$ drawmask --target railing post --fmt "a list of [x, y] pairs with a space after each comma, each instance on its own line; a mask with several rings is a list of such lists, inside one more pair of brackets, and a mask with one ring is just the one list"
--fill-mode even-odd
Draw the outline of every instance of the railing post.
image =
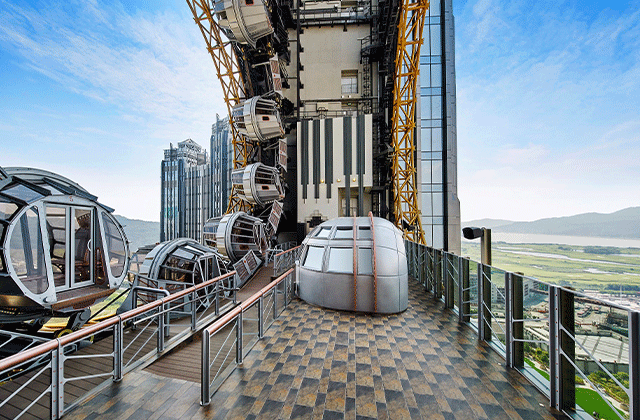
[[470, 275], [469, 258], [460, 258], [459, 285], [460, 306], [459, 311], [459, 322], [470, 322]]
[[164, 311], [165, 305], [164, 303], [159, 307], [160, 311], [158, 315], [158, 321], [157, 344], [157, 352], [160, 353], [164, 350], [164, 343], [165, 315]]
[[272, 289], [274, 306], [273, 309], [273, 316], [274, 320], [278, 317], [277, 302], [278, 301], [277, 296], [277, 286]]
[[208, 331], [205, 328], [202, 332], [202, 347], [201, 370], [201, 405], [204, 406], [208, 405], [210, 402], [210, 377], [209, 364], [210, 344], [209, 339], [210, 339]]
[[241, 366], [243, 362], [243, 311], [240, 311], [237, 318], [236, 339], [236, 363]]
[[442, 255], [442, 251], [436, 249], [434, 255], [435, 256], [434, 265], [434, 298], [439, 300], [442, 296], [442, 276], [443, 274], [442, 269], [443, 265], [442, 264], [443, 260]]
[[51, 402], [50, 413], [52, 419], [58, 419], [63, 415], [64, 407], [64, 371], [63, 367], [64, 363], [62, 359], [62, 353], [59, 339], [56, 339], [58, 344], [55, 350], [51, 351]]
[[429, 280], [429, 269], [427, 255], [428, 250], [425, 246], [417, 243], [414, 247], [416, 270], [417, 271], [420, 283], [426, 288]]
[[[196, 317], [197, 299], [197, 295], [195, 290], [190, 294], [191, 298], [191, 330], [192, 332], [196, 331], [197, 315]], [[207, 288], [203, 288], [204, 293], [207, 293]]]
[[482, 295], [483, 304], [482, 308], [483, 316], [483, 336], [485, 341], [492, 341], [491, 322], [492, 324], [491, 311], [492, 292], [491, 281], [491, 267], [486, 265], [482, 265], [481, 279], [482, 287]]
[[289, 303], [288, 290], [288, 285], [290, 277], [290, 273], [289, 275], [287, 275], [283, 281], [284, 287], [284, 308], [286, 308], [287, 307]]
[[[444, 283], [445, 291], [445, 307], [450, 309], [454, 307], [455, 286], [453, 269], [454, 265], [454, 254], [445, 253], [445, 279]], [[451, 271], [448, 269], [451, 268]]]
[[512, 287], [512, 274], [508, 272], [505, 272], [505, 291], [504, 295], [505, 299], [505, 351], [506, 367], [513, 367], [512, 353], [513, 341], [512, 327], [513, 325], [512, 310], [512, 295], [511, 291]]
[[550, 286], [549, 290], [550, 310], [550, 341], [551, 349], [549, 357], [550, 361], [551, 406], [560, 411], [575, 409], [575, 369], [570, 361], [575, 361], [575, 344], [569, 334], [575, 336], [575, 320], [574, 295], [557, 286]]
[[628, 319], [629, 333], [629, 387], [630, 391], [629, 406], [630, 419], [635, 419], [640, 418], [640, 313], [635, 311], [629, 311]]
[[423, 285], [424, 285], [425, 291], [431, 292], [432, 288], [431, 287], [433, 283], [434, 271], [434, 249], [430, 248], [423, 247], [422, 247], [422, 254], [424, 257], [424, 265], [426, 269], [426, 273]]
[[114, 365], [114, 376], [113, 380], [117, 382], [121, 381], [123, 376], [123, 323], [120, 315], [118, 315], [118, 323], [114, 325], [113, 347], [114, 357], [113, 363]]
[[219, 301], [221, 286], [222, 281], [218, 280], [215, 284], [215, 315], [218, 316], [220, 307]]
[[[513, 344], [512, 349], [512, 363], [511, 367], [518, 368], [524, 367], [524, 342], [515, 340], [524, 340], [524, 322], [523, 279], [522, 275], [515, 273], [511, 273], [511, 312]], [[512, 321], [517, 320], [516, 323]]]
[[261, 339], [264, 337], [264, 314], [263, 316], [264, 310], [264, 298], [263, 300], [264, 295], [261, 295], [258, 302], [258, 309], [259, 313], [258, 320], [258, 338]]
[[483, 267], [481, 263], [477, 263], [477, 277], [478, 275], [477, 284], [477, 298], [478, 302], [477, 306], [478, 324], [478, 333], [480, 340], [484, 340], [484, 330], [483, 326], [484, 324], [483, 317], [484, 313], [483, 308], [483, 293], [482, 288], [483, 284], [482, 277], [483, 271]]
[[237, 283], [238, 275], [236, 274], [232, 277], [232, 281], [233, 299], [233, 303], [236, 304], [237, 304], [237, 289], [238, 281]]

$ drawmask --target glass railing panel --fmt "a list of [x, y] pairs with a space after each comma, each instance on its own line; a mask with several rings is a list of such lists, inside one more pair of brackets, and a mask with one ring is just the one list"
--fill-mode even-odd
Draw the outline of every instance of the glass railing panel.
[[469, 285], [468, 289], [469, 293], [469, 300], [470, 306], [469, 311], [470, 319], [469, 323], [473, 328], [477, 330], [478, 324], [478, 263], [474, 261], [470, 261], [469, 274]]
[[452, 298], [453, 306], [456, 311], [459, 311], [460, 306], [458, 290], [460, 286], [460, 257], [454, 254], [447, 253], [447, 274], [448, 280], [453, 284], [450, 288], [452, 294]]
[[505, 320], [506, 312], [505, 271], [494, 267], [490, 267], [490, 291], [491, 295], [489, 308], [490, 321], [489, 326], [491, 330], [491, 341], [501, 355], [505, 356], [506, 336], [506, 329]]
[[515, 367], [520, 369], [530, 381], [549, 397], [550, 393], [550, 384], [549, 351], [550, 347], [549, 336], [549, 285], [533, 278], [514, 275], [513, 328], [515, 348], [518, 348], [517, 343], [522, 343], [523, 358], [518, 361], [518, 351], [514, 351], [516, 360]]
[[598, 418], [613, 419], [622, 419], [629, 418], [629, 311], [584, 295], [574, 294], [574, 323], [576, 404], [588, 413], [598, 412]]

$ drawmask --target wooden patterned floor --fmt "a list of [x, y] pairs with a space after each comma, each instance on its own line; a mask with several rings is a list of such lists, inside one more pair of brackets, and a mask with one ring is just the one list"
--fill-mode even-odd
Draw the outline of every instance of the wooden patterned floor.
[[[400, 315], [376, 316], [328, 310], [294, 300], [248, 355], [243, 366], [235, 370], [213, 397], [210, 406], [200, 407], [200, 385], [195, 382], [160, 376], [145, 370], [132, 372], [68, 414], [65, 419], [90, 419], [117, 418], [121, 420], [146, 419], [257, 419], [286, 418], [319, 419], [512, 419], [542, 419], [565, 418], [550, 411], [548, 400], [516, 372], [505, 368], [503, 360], [485, 344], [479, 341], [472, 330], [458, 324], [456, 317], [423, 291], [417, 283], [411, 283], [409, 309]], [[199, 365], [200, 361], [183, 359], [183, 363]]]

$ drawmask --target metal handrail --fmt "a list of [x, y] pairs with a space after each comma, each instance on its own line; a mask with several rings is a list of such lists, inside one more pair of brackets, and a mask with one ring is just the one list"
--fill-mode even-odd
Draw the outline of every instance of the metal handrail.
[[[285, 306], [288, 304], [286, 283], [289, 278], [294, 272], [294, 268], [291, 268], [273, 281], [235, 307], [202, 331], [201, 388], [201, 405], [209, 405], [212, 392], [212, 382], [210, 376], [210, 370], [212, 363], [210, 360], [210, 340], [212, 336], [219, 332], [224, 328], [235, 323], [236, 337], [235, 341], [236, 351], [236, 364], [241, 364], [243, 355], [243, 342], [245, 334], [242, 331], [243, 313], [253, 306], [258, 302], [259, 307], [258, 322], [258, 339], [262, 338], [263, 334], [264, 326], [263, 298], [271, 291], [274, 298], [274, 320], [277, 316], [277, 286], [285, 281], [285, 298], [284, 302]], [[214, 376], [213, 383], [220, 382], [227, 376], [221, 378], [219, 375], [224, 366], [221, 366]], [[231, 349], [229, 349], [223, 360], [224, 365]], [[228, 335], [226, 341], [217, 353], [220, 354], [229, 337]]]
[[[539, 280], [478, 263], [477, 278], [474, 270], [469, 270], [469, 265], [462, 271], [463, 261], [475, 263], [467, 258], [408, 241], [405, 241], [410, 274], [437, 297], [437, 287], [430, 288], [438, 277], [443, 280], [446, 291], [453, 283], [461, 300], [457, 308], [459, 321], [469, 326], [501, 356], [505, 359], [506, 365], [519, 371], [535, 386], [549, 398], [551, 407], [566, 413], [575, 409], [575, 397], [571, 397], [574, 384], [574, 375], [565, 373], [559, 366], [562, 357], [582, 376], [586, 377], [571, 352], [565, 350], [565, 346], [580, 348], [587, 356], [586, 362], [592, 363], [629, 396], [629, 418], [640, 418], [640, 323], [640, 312], [607, 300], [593, 297], [566, 287], [553, 285]], [[597, 357], [578, 341], [570, 321], [565, 321], [560, 314], [575, 310], [574, 300], [579, 301], [583, 299], [626, 313], [628, 325], [629, 379], [629, 388], [625, 387]], [[534, 292], [548, 294], [549, 318], [523, 319], [521, 314], [525, 307], [523, 301], [523, 282], [535, 282]], [[524, 343], [547, 345], [549, 350], [549, 374], [552, 380], [545, 380], [525, 364]], [[524, 325], [528, 322], [541, 322], [547, 320], [548, 324], [544, 329], [549, 335], [549, 341], [524, 338]], [[498, 296], [500, 308], [504, 305], [504, 319], [492, 310], [492, 296]], [[436, 255], [442, 255], [442, 259], [457, 258], [460, 270], [454, 274], [456, 265], [453, 261], [437, 264]], [[472, 314], [466, 304], [477, 305], [476, 318], [471, 318]], [[473, 289], [477, 295], [477, 299], [462, 298], [464, 293], [470, 293]], [[504, 285], [498, 281], [494, 269], [504, 276]], [[560, 339], [561, 334], [569, 338], [570, 342]], [[599, 395], [606, 400], [606, 396], [597, 389]], [[495, 294], [489, 293], [490, 289], [495, 289]], [[427, 261], [421, 258], [426, 253]], [[612, 407], [610, 402], [606, 401], [607, 406]], [[516, 326], [520, 332], [515, 333]]]
[[294, 265], [296, 260], [299, 256], [301, 250], [302, 244], [293, 248], [286, 250], [274, 255], [273, 260], [273, 276], [276, 277], [286, 270]]
[[[45, 393], [51, 393], [51, 418], [58, 418], [70, 409], [77, 405], [79, 401], [89, 396], [94, 390], [68, 404], [64, 403], [65, 383], [96, 377], [112, 376], [114, 381], [120, 381], [125, 371], [132, 369], [149, 356], [148, 352], [132, 365], [129, 365], [144, 346], [142, 345], [128, 363], [124, 364], [124, 353], [127, 347], [123, 346], [123, 331], [125, 321], [132, 319], [149, 311], [159, 308], [161, 309], [153, 316], [158, 317], [160, 335], [162, 335], [163, 318], [167, 312], [166, 305], [190, 295], [195, 299], [197, 292], [235, 275], [235, 270], [226, 274], [193, 286], [126, 312], [112, 317], [95, 324], [86, 326], [82, 329], [38, 345], [16, 354], [0, 360], [0, 374], [20, 367], [26, 362], [45, 356], [49, 357], [45, 370], [51, 369], [50, 385], [38, 399], [42, 398]], [[64, 360], [74, 358], [65, 355], [64, 347], [94, 335], [112, 329], [114, 336], [113, 353], [105, 355], [94, 355], [90, 357], [113, 357], [113, 369], [105, 373], [72, 377], [64, 377]], [[163, 338], [158, 340], [156, 351], [160, 354], [164, 349], [164, 343]], [[18, 394], [25, 387], [23, 386], [11, 394], [3, 404]], [[174, 345], [176, 340], [184, 335], [184, 331], [171, 339]], [[192, 324], [194, 323], [196, 305], [192, 305]], [[20, 415], [26, 413], [33, 404], [33, 401]], [[43, 371], [41, 369], [32, 379], [41, 375]], [[215, 294], [220, 290], [216, 286]], [[135, 339], [128, 344], [133, 343]]]

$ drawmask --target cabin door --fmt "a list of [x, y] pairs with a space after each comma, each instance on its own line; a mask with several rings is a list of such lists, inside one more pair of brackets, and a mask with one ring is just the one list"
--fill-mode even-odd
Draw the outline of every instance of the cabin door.
[[61, 291], [89, 285], [94, 283], [94, 254], [92, 250], [92, 240], [95, 236], [94, 229], [94, 213], [92, 209], [75, 206], [63, 206], [47, 205], [46, 211], [47, 219], [46, 225], [49, 239], [50, 253], [56, 290]]

